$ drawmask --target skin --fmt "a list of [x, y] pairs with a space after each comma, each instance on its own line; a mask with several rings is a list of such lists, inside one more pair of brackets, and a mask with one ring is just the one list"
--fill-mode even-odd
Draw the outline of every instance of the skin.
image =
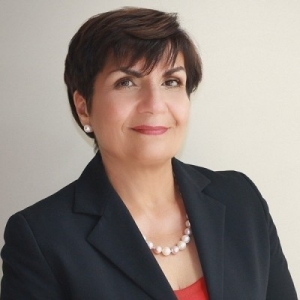
[[158, 64], [149, 75], [143, 76], [142, 72], [143, 62], [139, 62], [129, 70], [115, 65], [113, 60], [110, 60], [101, 73], [97, 76], [94, 87], [91, 112], [87, 112], [84, 98], [76, 92], [74, 96], [76, 105], [82, 123], [91, 125], [95, 134], [103, 160], [113, 160], [122, 163], [149, 165], [160, 164], [174, 156], [178, 151], [182, 143], [189, 115], [190, 102], [185, 89], [186, 77], [183, 56], [179, 54], [174, 66], [165, 66], [163, 61]]
[[[140, 61], [129, 69], [116, 65], [113, 59], [109, 59], [103, 70], [98, 75], [95, 81], [91, 110], [88, 111], [85, 99], [76, 91], [74, 95], [74, 103], [82, 125], [89, 124], [92, 128], [97, 140], [107, 174], [114, 188], [120, 196], [130, 212], [142, 234], [157, 245], [168, 246], [178, 242], [183, 232], [186, 213], [181, 196], [176, 186], [172, 171], [171, 160], [179, 150], [183, 142], [189, 117], [190, 103], [186, 90], [186, 74], [183, 55], [179, 53], [173, 66], [166, 65], [163, 58], [149, 74], [142, 74], [143, 61]], [[203, 276], [195, 245], [193, 238], [187, 248], [176, 255], [165, 257], [161, 255], [154, 255], [173, 289], [184, 288]]]

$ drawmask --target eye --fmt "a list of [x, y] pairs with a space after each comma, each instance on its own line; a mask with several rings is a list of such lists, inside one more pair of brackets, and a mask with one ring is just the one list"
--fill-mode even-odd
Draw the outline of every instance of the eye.
[[178, 87], [182, 85], [180, 80], [178, 79], [170, 79], [166, 81], [165, 81], [163, 85], [167, 86], [168, 87]]
[[115, 86], [118, 88], [129, 88], [135, 85], [134, 84], [132, 81], [133, 80], [128, 79], [122, 79], [118, 81]]

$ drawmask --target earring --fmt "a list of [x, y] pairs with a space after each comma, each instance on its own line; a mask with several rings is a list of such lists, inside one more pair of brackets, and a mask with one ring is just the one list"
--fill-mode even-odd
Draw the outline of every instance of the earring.
[[85, 133], [91, 133], [93, 131], [90, 125], [84, 125], [83, 130], [84, 128]]

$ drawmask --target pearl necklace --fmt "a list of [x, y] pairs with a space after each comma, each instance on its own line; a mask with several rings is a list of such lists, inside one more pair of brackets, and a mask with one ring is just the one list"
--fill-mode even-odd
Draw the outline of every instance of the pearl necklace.
[[169, 256], [171, 254], [175, 255], [176, 254], [180, 251], [184, 250], [189, 242], [190, 242], [191, 230], [191, 226], [188, 217], [185, 223], [186, 229], [185, 227], [184, 233], [181, 238], [179, 242], [175, 245], [171, 247], [169, 247], [155, 246], [153, 242], [147, 240], [145, 236], [144, 237], [145, 240], [148, 245], [149, 249], [155, 254], [161, 254], [165, 256]]

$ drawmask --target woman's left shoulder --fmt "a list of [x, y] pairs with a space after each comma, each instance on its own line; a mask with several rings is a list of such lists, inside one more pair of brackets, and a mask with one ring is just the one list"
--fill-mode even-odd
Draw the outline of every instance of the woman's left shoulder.
[[268, 207], [266, 202], [262, 196], [259, 190], [253, 182], [248, 176], [241, 172], [233, 170], [217, 171], [195, 165], [182, 163], [182, 168], [186, 170], [186, 174], [190, 174], [190, 180], [194, 180], [194, 184], [198, 184], [204, 177], [207, 183], [203, 191], [204, 194], [224, 204], [229, 208], [238, 207], [243, 208], [246, 210], [252, 207], [253, 209], [261, 208], [264, 213], [268, 213]]

